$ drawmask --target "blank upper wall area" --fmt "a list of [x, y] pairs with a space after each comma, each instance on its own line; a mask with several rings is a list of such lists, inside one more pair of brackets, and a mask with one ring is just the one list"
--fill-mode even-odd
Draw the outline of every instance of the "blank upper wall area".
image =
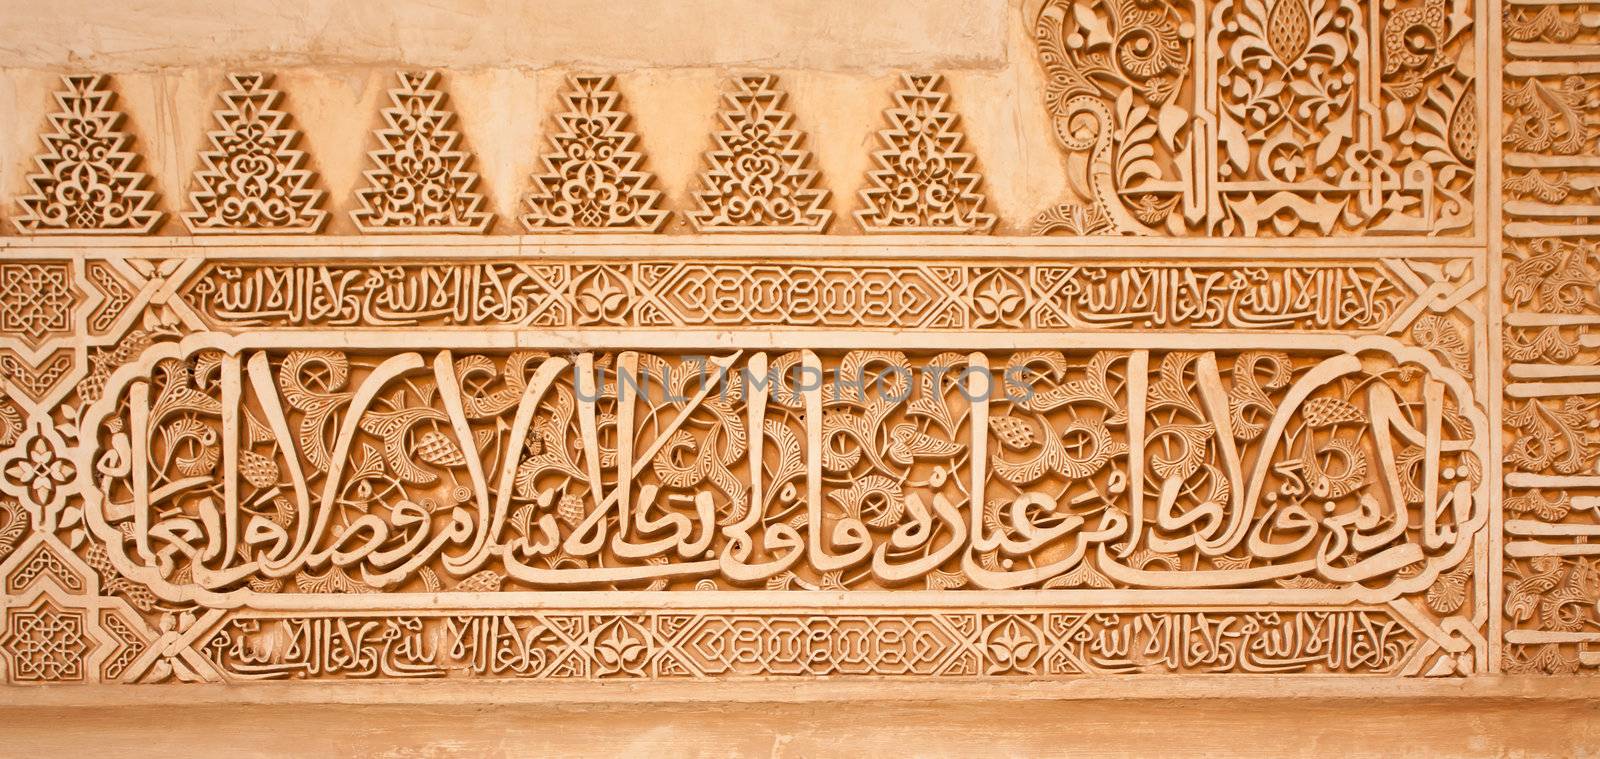
[[396, 64], [449, 67], [542, 67], [568, 65], [626, 68], [685, 66], [752, 66], [846, 71], [897, 68], [991, 68], [1005, 64], [1006, 30], [1016, 0], [122, 0], [0, 0], [0, 67], [32, 68], [79, 67], [105, 72], [228, 63], [268, 66], [323, 64]]

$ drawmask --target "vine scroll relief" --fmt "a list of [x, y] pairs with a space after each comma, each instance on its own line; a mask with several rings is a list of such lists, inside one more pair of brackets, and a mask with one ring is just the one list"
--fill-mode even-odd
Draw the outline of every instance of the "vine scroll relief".
[[1044, 100], [1059, 144], [1066, 152], [1071, 200], [1038, 216], [1036, 230], [1087, 234], [1238, 235], [1459, 234], [1473, 228], [1480, 124], [1472, 0], [1224, 0], [1204, 3], [1124, 0], [1047, 0], [1034, 17], [1034, 40], [1046, 81]]
[[1572, 674], [1600, 669], [1600, 565], [1593, 539], [1600, 531], [1598, 502], [1600, 446], [1593, 327], [1600, 309], [1595, 283], [1600, 261], [1597, 257], [1594, 194], [1600, 133], [1596, 129], [1597, 22], [1591, 6], [1531, 5], [1506, 9], [1503, 90], [1502, 280], [1505, 303], [1503, 350], [1505, 399], [1502, 415], [1506, 453], [1504, 507], [1505, 671], [1521, 673]]

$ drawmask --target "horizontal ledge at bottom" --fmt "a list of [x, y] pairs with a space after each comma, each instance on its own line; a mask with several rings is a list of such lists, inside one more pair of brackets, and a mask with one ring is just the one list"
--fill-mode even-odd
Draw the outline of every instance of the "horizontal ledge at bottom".
[[212, 684], [0, 686], [0, 709], [79, 707], [317, 704], [410, 705], [670, 703], [761, 703], [949, 701], [1034, 701], [1283, 700], [1600, 702], [1600, 676], [1484, 676], [1456, 679], [1403, 679], [1378, 676], [1231, 675], [1138, 675], [1130, 676], [1096, 676], [1048, 681], [1002, 682], [983, 678], [931, 680], [893, 678], [654, 681], [528, 681], [504, 679]]

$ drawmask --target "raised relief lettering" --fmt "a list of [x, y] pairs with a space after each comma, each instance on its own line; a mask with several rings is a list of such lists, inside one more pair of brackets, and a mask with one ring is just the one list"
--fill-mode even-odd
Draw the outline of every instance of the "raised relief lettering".
[[[1005, 18], [1031, 45], [999, 62], [816, 71], [751, 59], [783, 74], [641, 66], [636, 71], [360, 69], [285, 71], [289, 102], [267, 74], [232, 74], [216, 106], [148, 71], [101, 75], [72, 73], [50, 109], [34, 171], [16, 177], [17, 236], [0, 237], [0, 671], [6, 683], [233, 683], [258, 680], [509, 678], [585, 680], [1055, 679], [1133, 674], [1448, 677], [1593, 672], [1600, 666], [1600, 386], [1596, 386], [1597, 154], [1594, 14], [1581, 5], [1358, 0], [1029, 0]], [[156, 191], [187, 177], [186, 235], [162, 238]], [[141, 130], [167, 130], [175, 107], [216, 120], [206, 136], [141, 132], [142, 164], [123, 107]]]

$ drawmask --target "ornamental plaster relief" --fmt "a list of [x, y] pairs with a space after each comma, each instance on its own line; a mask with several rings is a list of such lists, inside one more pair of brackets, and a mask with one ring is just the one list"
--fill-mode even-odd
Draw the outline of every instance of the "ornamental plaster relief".
[[101, 73], [6, 70], [0, 80], [22, 103], [0, 140], [7, 225], [0, 252], [0, 667], [6, 682], [159, 683], [425, 678], [1062, 680], [1131, 674], [1479, 678], [1508, 673], [1594, 674], [1600, 666], [1595, 347], [1596, 86], [1594, 8], [1459, 0], [1211, 0], [1186, 3], [1032, 0], [996, 10], [1006, 53], [885, 54], [879, 65], [804, 66], [806, 57], [521, 68], [388, 61], [301, 66], [282, 60]]

